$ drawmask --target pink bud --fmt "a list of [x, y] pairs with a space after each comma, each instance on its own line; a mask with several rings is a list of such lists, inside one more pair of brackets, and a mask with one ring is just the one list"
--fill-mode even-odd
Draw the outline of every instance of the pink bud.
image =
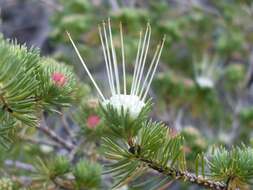
[[86, 122], [88, 128], [92, 129], [96, 127], [99, 123], [100, 121], [100, 117], [96, 115], [90, 115], [87, 120], [87, 124]]
[[56, 86], [60, 87], [64, 86], [67, 81], [67, 79], [64, 74], [63, 74], [59, 72], [54, 72], [51, 77], [55, 85], [58, 85]]

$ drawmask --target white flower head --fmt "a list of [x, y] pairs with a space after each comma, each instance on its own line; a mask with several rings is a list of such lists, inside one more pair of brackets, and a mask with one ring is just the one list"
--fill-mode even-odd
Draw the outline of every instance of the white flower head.
[[145, 105], [147, 94], [156, 71], [161, 54], [164, 44], [165, 38], [161, 41], [157, 47], [152, 60], [148, 67], [146, 75], [144, 72], [149, 47], [151, 34], [151, 28], [148, 22], [144, 37], [142, 30], [140, 33], [137, 55], [136, 58], [134, 68], [133, 80], [131, 85], [131, 89], [126, 89], [126, 74], [125, 65], [124, 44], [123, 39], [122, 24], [120, 24], [121, 57], [122, 69], [123, 76], [120, 78], [119, 72], [118, 61], [116, 57], [116, 53], [112, 37], [112, 32], [111, 28], [110, 19], [108, 19], [108, 22], [103, 22], [101, 26], [99, 26], [99, 34], [102, 46], [105, 61], [106, 71], [111, 97], [106, 98], [101, 91], [98, 86], [87, 67], [69, 33], [68, 36], [84, 68], [100, 96], [103, 105], [110, 105], [120, 113], [121, 109], [129, 112], [130, 116], [134, 118], [138, 116], [142, 109]]
[[199, 87], [204, 88], [208, 88], [210, 89], [214, 87], [217, 80], [221, 72], [220, 66], [218, 65], [218, 61], [217, 57], [215, 57], [211, 60], [209, 56], [206, 54], [204, 54], [204, 56], [200, 64], [200, 67], [198, 68], [195, 67], [195, 80]]

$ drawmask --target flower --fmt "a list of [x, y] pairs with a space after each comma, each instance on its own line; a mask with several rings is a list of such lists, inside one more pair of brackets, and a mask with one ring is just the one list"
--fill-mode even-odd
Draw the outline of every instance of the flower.
[[96, 115], [90, 115], [87, 119], [87, 123], [86, 123], [88, 128], [92, 129], [96, 127], [100, 122], [100, 117]]
[[214, 86], [214, 82], [211, 78], [202, 76], [200, 76], [196, 78], [196, 81], [199, 86], [205, 88], [213, 88]]
[[56, 86], [61, 87], [65, 85], [67, 81], [67, 79], [63, 73], [58, 72], [54, 72], [51, 76], [51, 77], [53, 81]]
[[42, 152], [47, 154], [48, 153], [52, 152], [53, 151], [53, 147], [51, 146], [49, 146], [44, 144], [40, 146], [40, 148]]
[[87, 67], [69, 33], [67, 33], [70, 40], [85, 70], [92, 82], [100, 96], [102, 105], [105, 107], [109, 105], [120, 113], [122, 108], [125, 113], [129, 111], [129, 115], [133, 118], [136, 118], [146, 104], [145, 102], [146, 100], [148, 91], [157, 68], [158, 64], [164, 44], [165, 36], [157, 46], [152, 60], [150, 64], [147, 69], [147, 73], [144, 74], [145, 65], [149, 47], [151, 34], [151, 28], [148, 23], [147, 26], [144, 37], [142, 31], [140, 32], [137, 55], [135, 61], [133, 79], [131, 89], [126, 89], [126, 72], [125, 65], [124, 44], [123, 39], [122, 24], [120, 24], [120, 32], [121, 52], [122, 74], [122, 78], [120, 78], [118, 61], [116, 57], [116, 53], [112, 37], [112, 34], [110, 20], [109, 18], [107, 24], [103, 22], [102, 26], [99, 26], [99, 34], [102, 46], [103, 53], [105, 61], [106, 70], [110, 92], [111, 93], [110, 97], [106, 98], [101, 91], [98, 86]]
[[212, 89], [217, 81], [217, 80], [221, 74], [221, 70], [218, 64], [218, 62], [217, 57], [215, 57], [211, 60], [209, 56], [206, 54], [204, 54], [204, 56], [200, 64], [200, 68], [196, 68], [195, 66], [195, 80], [197, 85], [201, 88]]

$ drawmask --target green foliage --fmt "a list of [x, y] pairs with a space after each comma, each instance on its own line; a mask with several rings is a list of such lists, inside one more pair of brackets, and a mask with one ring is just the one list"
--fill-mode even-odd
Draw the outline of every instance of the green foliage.
[[54, 29], [51, 35], [55, 40], [68, 40], [64, 38], [63, 32], [68, 31], [72, 34], [74, 38], [79, 40], [81, 36], [80, 34], [81, 34], [89, 28], [92, 23], [92, 19], [93, 19], [91, 16], [92, 8], [88, 0], [82, 0], [68, 1], [60, 0], [61, 6], [64, 7], [62, 11], [57, 11], [51, 21], [53, 24], [57, 26], [58, 27], [54, 27]]
[[56, 108], [54, 107], [66, 107], [70, 106], [74, 98], [74, 93], [76, 89], [76, 79], [70, 67], [63, 64], [64, 63], [59, 63], [55, 61], [52, 59], [47, 58], [43, 58], [41, 61], [41, 66], [42, 70], [41, 72], [40, 79], [41, 83], [40, 88], [37, 93], [37, 101], [41, 102], [42, 105], [44, 109], [47, 109], [52, 110]]
[[112, 133], [115, 137], [121, 138], [130, 139], [135, 136], [136, 136], [142, 125], [146, 120], [151, 109], [152, 105], [150, 99], [142, 109], [136, 118], [134, 118], [130, 117], [130, 115], [129, 111], [124, 111], [123, 107], [122, 107], [120, 112], [111, 105], [109, 104], [105, 105], [107, 106], [101, 105], [100, 107], [104, 116], [106, 124], [110, 129]]
[[[182, 144], [184, 139], [180, 136], [176, 136], [174, 137], [170, 135], [170, 131], [167, 127], [160, 123], [151, 122], [151, 121], [142, 126], [137, 136], [133, 137], [133, 145], [129, 146], [124, 140], [119, 141], [106, 138], [105, 137], [103, 147], [105, 150], [105, 156], [109, 159], [117, 161], [107, 166], [107, 167], [111, 168], [104, 173], [111, 173], [115, 179], [115, 188], [121, 186], [130, 181], [133, 180], [143, 174], [147, 167], [149, 166], [142, 163], [151, 162], [155, 163], [158, 167], [175, 168], [184, 171], [186, 168], [185, 157]], [[168, 179], [166, 175], [166, 180], [161, 183], [160, 185], [164, 184]], [[165, 180], [163, 178], [159, 180]]]
[[5, 121], [13, 120], [16, 123], [22, 122], [20, 123], [30, 126], [35, 126], [37, 122], [36, 109], [36, 104], [35, 93], [39, 85], [39, 82], [36, 78], [39, 72], [39, 55], [37, 51], [32, 49], [28, 49], [24, 46], [17, 45], [15, 42], [11, 42], [4, 40], [0, 36], [0, 54], [1, 58], [0, 69], [1, 76], [0, 77], [0, 104], [2, 108], [0, 111], [0, 117]]
[[[57, 156], [56, 158], [52, 158], [45, 161], [39, 158], [37, 159], [36, 164], [36, 172], [33, 176], [33, 180], [37, 182], [41, 182], [45, 188], [45, 186], [50, 187], [50, 185], [55, 184], [68, 183], [71, 189], [99, 189], [101, 182], [101, 167], [98, 163], [94, 163], [90, 161], [82, 159], [77, 164], [72, 164], [66, 156]], [[69, 176], [73, 176], [70, 179]]]
[[242, 123], [247, 126], [252, 127], [253, 125], [253, 108], [251, 107], [247, 108], [245, 108], [240, 111], [239, 116]]
[[46, 109], [49, 110], [56, 110], [56, 108], [70, 106], [74, 98], [74, 93], [76, 86], [76, 80], [70, 68], [48, 58], [41, 58], [38, 51], [33, 49], [29, 49], [24, 46], [17, 45], [15, 42], [11, 42], [8, 40], [4, 40], [1, 35], [0, 40], [0, 54], [2, 58], [0, 62], [0, 105], [2, 109], [0, 109], [0, 118], [1, 122], [0, 131], [1, 136], [0, 138], [0, 142], [7, 147], [10, 141], [10, 137], [14, 135], [14, 131], [24, 126], [31, 126], [33, 127], [37, 125], [41, 112]]
[[205, 139], [202, 135], [199, 130], [195, 128], [190, 126], [183, 129], [182, 130], [180, 134], [182, 135], [187, 143], [185, 146], [186, 158], [188, 162], [193, 161], [195, 161], [197, 154], [202, 153], [200, 152], [204, 152], [207, 150], [208, 144]]
[[7, 178], [0, 178], [0, 189], [3, 190], [13, 190], [14, 185], [11, 179]]
[[34, 179], [37, 180], [49, 183], [57, 177], [60, 176], [62, 176], [67, 173], [70, 172], [70, 164], [69, 160], [65, 157], [61, 156], [57, 156], [57, 157], [46, 161], [46, 162], [42, 160], [39, 157], [37, 160], [36, 166], [36, 170], [37, 174], [34, 175]]
[[[121, 20], [126, 34], [124, 38], [126, 58], [135, 56], [139, 29], [149, 21], [152, 26], [152, 35], [156, 42], [164, 32], [167, 36], [166, 53], [162, 55], [160, 72], [154, 84], [153, 92], [157, 95], [156, 102], [164, 108], [163, 113], [152, 112], [152, 117], [165, 119], [169, 122], [176, 120], [178, 109], [184, 113], [179, 124], [197, 126], [200, 131], [183, 127], [182, 133], [175, 135], [167, 127], [160, 123], [148, 121], [148, 115], [151, 109], [150, 103], [136, 119], [130, 118], [128, 113], [119, 112], [111, 107], [102, 107], [102, 114], [97, 105], [93, 108], [89, 103], [91, 90], [85, 85], [79, 82], [72, 73], [72, 68], [48, 58], [41, 58], [37, 51], [0, 39], [0, 143], [7, 147], [12, 142], [11, 138], [16, 132], [25, 127], [38, 125], [38, 121], [42, 112], [56, 111], [64, 107], [73, 105], [77, 109], [73, 112], [73, 118], [68, 116], [69, 112], [64, 113], [65, 120], [63, 125], [70, 124], [70, 134], [67, 134], [68, 129], [62, 128], [62, 122], [51, 118], [46, 118], [49, 122], [49, 130], [73, 143], [74, 150], [70, 150], [65, 157], [55, 155], [61, 154], [64, 148], [52, 139], [43, 139], [44, 134], [29, 131], [33, 141], [38, 144], [17, 143], [12, 151], [6, 154], [1, 151], [1, 166], [0, 175], [11, 172], [14, 177], [25, 176], [32, 180], [35, 186], [30, 189], [53, 189], [66, 184], [71, 187], [65, 189], [107, 189], [107, 182], [111, 183], [111, 176], [105, 177], [106, 188], [101, 181], [101, 168], [92, 162], [82, 160], [76, 164], [81, 156], [105, 161], [93, 148], [99, 147], [101, 137], [105, 137], [103, 146], [107, 160], [113, 160], [108, 166], [107, 172], [111, 174], [115, 183], [113, 187], [119, 187], [125, 185], [139, 189], [161, 189], [170, 182], [182, 179], [194, 184], [217, 183], [229, 190], [246, 189], [245, 184], [252, 182], [252, 150], [243, 146], [234, 148], [230, 151], [220, 148], [211, 155], [202, 153], [209, 149], [207, 142], [217, 141], [218, 131], [222, 131], [224, 126], [238, 126], [236, 133], [236, 140], [241, 141], [238, 135], [244, 132], [245, 142], [253, 139], [248, 126], [252, 126], [252, 109], [249, 104], [251, 96], [245, 80], [253, 40], [252, 33], [252, 4], [248, 1], [213, 1], [206, 6], [205, 2], [200, 6], [190, 3], [182, 8], [175, 0], [175, 6], [163, 1], [138, 1], [136, 6], [124, 6], [124, 1], [117, 1], [120, 7], [115, 11], [107, 11], [110, 3], [102, 1], [72, 0], [60, 0], [51, 19], [52, 29], [50, 44], [57, 50], [54, 56], [62, 60], [67, 58], [68, 62], [73, 58], [69, 50], [70, 43], [64, 34], [66, 30], [71, 33], [75, 41], [81, 42], [80, 51], [86, 58], [91, 67], [101, 62], [102, 55], [101, 50], [97, 46], [99, 42], [96, 23], [103, 17], [110, 15], [113, 20], [113, 33]], [[19, 159], [30, 164], [35, 156], [40, 156], [40, 159], [35, 161], [35, 174], [18, 169], [9, 168], [4, 165], [4, 159]], [[217, 77], [211, 78], [207, 75], [213, 64], [211, 58], [206, 61], [207, 69], [201, 70], [202, 65], [194, 61], [193, 56], [204, 57], [212, 57], [217, 54], [220, 59], [214, 60], [222, 64], [214, 73]], [[203, 88], [198, 82], [193, 69], [199, 66], [202, 74], [210, 78], [215, 85], [210, 88]], [[44, 140], [56, 147], [46, 155], [53, 159], [43, 158], [39, 148]], [[238, 101], [242, 106], [238, 113], [228, 107], [229, 102], [226, 98]], [[88, 120], [90, 116], [97, 116], [101, 119], [95, 127], [88, 127]], [[202, 132], [214, 133], [206, 140], [201, 136]], [[127, 70], [132, 70], [132, 63], [127, 62]], [[119, 35], [113, 35], [114, 41], [119, 42]], [[151, 52], [156, 48], [151, 41]], [[220, 76], [220, 72], [224, 71], [224, 80]], [[91, 6], [95, 2], [102, 6]], [[22, 134], [28, 135], [27, 131], [22, 130]], [[152, 59], [149, 52], [146, 59]], [[185, 185], [179, 189], [189, 189]], [[195, 165], [195, 173], [188, 173], [193, 170]], [[243, 91], [248, 96], [241, 96]], [[228, 140], [228, 145], [234, 142]], [[121, 44], [115, 43], [116, 48]], [[231, 105], [232, 109], [238, 105]], [[188, 162], [186, 166], [185, 156]]]
[[232, 64], [228, 66], [227, 67], [225, 71], [225, 84], [228, 89], [235, 89], [240, 85], [241, 87], [245, 79], [246, 74], [245, 67], [243, 65], [237, 64]]
[[[84, 134], [86, 136], [89, 141], [91, 141], [95, 142], [100, 140], [102, 136], [106, 134], [107, 132], [106, 127], [105, 129], [103, 118], [99, 108], [99, 103], [97, 99], [94, 99], [87, 97], [86, 101], [83, 101], [73, 113], [73, 117], [75, 122], [80, 126], [81, 130], [79, 134], [83, 138]], [[94, 121], [90, 121], [90, 119], [92, 120]]]
[[15, 132], [14, 123], [9, 121], [10, 122], [7, 122], [3, 120], [2, 119], [2, 123], [0, 125], [0, 145], [4, 146], [5, 148], [9, 148], [9, 147], [12, 142], [12, 136], [13, 136]]
[[73, 174], [75, 177], [75, 179], [78, 189], [86, 188], [87, 189], [95, 189], [100, 187], [101, 179], [101, 167], [99, 164], [90, 162], [91, 161], [84, 160], [82, 160], [78, 162], [73, 170]]
[[[201, 88], [195, 83], [193, 79], [186, 78], [180, 75], [173, 72], [165, 72], [159, 74], [157, 78], [154, 82], [154, 88], [160, 91], [159, 92], [158, 96], [162, 105], [166, 107], [164, 109], [168, 108], [173, 109], [171, 108], [178, 109], [185, 107], [190, 108], [188, 115], [193, 118], [199, 118], [206, 121], [210, 124], [217, 123], [222, 119], [224, 119], [225, 113], [221, 111], [223, 108], [217, 93], [213, 88]], [[209, 108], [207, 113], [206, 109], [207, 106]]]
[[[140, 155], [145, 158], [154, 161], [163, 166], [168, 166], [174, 168], [179, 168], [180, 170], [184, 170], [186, 169], [184, 153], [183, 148], [183, 138], [180, 136], [173, 136], [170, 134], [170, 130], [164, 125], [160, 123], [148, 122], [145, 127], [143, 127], [138, 136], [139, 137], [137, 141], [140, 147]], [[163, 146], [160, 145], [163, 144]]]
[[218, 51], [220, 51], [222, 53], [227, 54], [241, 49], [244, 42], [244, 37], [239, 31], [233, 30], [235, 31], [226, 31], [222, 33], [221, 34], [218, 39], [217, 42], [216, 46]]
[[50, 169], [52, 173], [51, 176], [54, 177], [63, 175], [69, 172], [70, 170], [70, 163], [68, 159], [66, 157], [62, 156], [57, 156], [57, 157], [53, 159], [52, 163], [50, 165]]
[[212, 177], [218, 180], [227, 181], [231, 183], [235, 182], [232, 180], [236, 180], [237, 184], [239, 184], [252, 183], [253, 173], [253, 149], [249, 147], [241, 146], [243, 147], [236, 147], [229, 151], [223, 148], [221, 148], [215, 149], [213, 154], [212, 154], [208, 164], [211, 174], [210, 172], [211, 177]]

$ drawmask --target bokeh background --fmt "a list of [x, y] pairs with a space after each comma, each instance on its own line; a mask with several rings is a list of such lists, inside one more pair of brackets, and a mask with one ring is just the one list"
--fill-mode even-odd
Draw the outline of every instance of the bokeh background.
[[[120, 47], [119, 34], [119, 22], [123, 24], [128, 76], [130, 81], [133, 65], [137, 51], [138, 39], [140, 30], [145, 29], [147, 22], [151, 23], [152, 31], [151, 43], [148, 58], [150, 62], [157, 44], [165, 33], [166, 41], [158, 70], [150, 91], [150, 95], [156, 103], [152, 115], [152, 119], [164, 121], [175, 133], [182, 132], [188, 142], [185, 148], [189, 160], [194, 160], [197, 154], [202, 151], [206, 152], [211, 151], [212, 147], [222, 145], [228, 147], [243, 143], [249, 146], [253, 145], [253, 58], [253, 2], [249, 0], [155, 0], [28, 0], [0, 0], [1, 16], [0, 30], [6, 38], [14, 39], [19, 43], [39, 48], [42, 56], [48, 56], [73, 68], [79, 78], [85, 85], [85, 96], [80, 96], [80, 105], [86, 100], [85, 106], [79, 109], [77, 119], [82, 129], [81, 136], [91, 137], [94, 142], [94, 136], [99, 139], [101, 135], [100, 130], [90, 132], [87, 123], [90, 113], [100, 115], [94, 110], [93, 104], [95, 92], [79, 62], [65, 33], [67, 31], [71, 34], [87, 64], [103, 90], [107, 95], [108, 85], [105, 79], [104, 61], [98, 34], [98, 26], [104, 20], [111, 17], [116, 48]], [[18, 151], [20, 145], [14, 146], [7, 156], [0, 155], [1, 162], [5, 165], [18, 158], [25, 162], [30, 162], [29, 154], [48, 155], [43, 149], [24, 143], [22, 152]], [[64, 136], [61, 131], [62, 125], [57, 116], [47, 115], [47, 120], [56, 131]], [[165, 189], [197, 189], [197, 187], [171, 182]], [[72, 120], [68, 111], [65, 120], [72, 131], [78, 128]], [[94, 145], [90, 143], [86, 150], [90, 151]], [[53, 153], [62, 153], [61, 148]], [[29, 155], [24, 157], [24, 152]]]

